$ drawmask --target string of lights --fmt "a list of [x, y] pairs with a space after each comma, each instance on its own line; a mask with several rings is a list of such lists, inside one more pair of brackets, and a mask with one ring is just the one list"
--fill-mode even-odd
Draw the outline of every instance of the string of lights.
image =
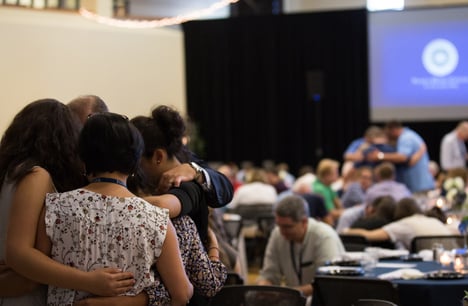
[[193, 11], [182, 15], [155, 20], [144, 20], [118, 19], [99, 15], [84, 8], [80, 8], [79, 13], [84, 17], [99, 23], [111, 26], [136, 29], [144, 29], [162, 27], [181, 24], [188, 21], [195, 20], [208, 15], [219, 9], [239, 1], [240, 0], [221, 0], [209, 6], [209, 7]]

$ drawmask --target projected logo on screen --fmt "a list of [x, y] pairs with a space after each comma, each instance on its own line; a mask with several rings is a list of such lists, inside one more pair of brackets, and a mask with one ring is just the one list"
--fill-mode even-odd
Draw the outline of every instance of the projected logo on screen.
[[454, 44], [449, 41], [445, 39], [436, 39], [429, 42], [425, 47], [423, 51], [422, 57], [422, 61], [425, 68], [428, 72], [434, 76], [439, 77], [443, 77], [448, 75], [452, 73], [456, 68], [458, 64], [459, 58], [457, 49]]

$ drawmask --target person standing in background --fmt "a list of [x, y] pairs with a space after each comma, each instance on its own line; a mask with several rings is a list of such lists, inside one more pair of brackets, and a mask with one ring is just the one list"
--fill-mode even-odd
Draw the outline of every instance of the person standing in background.
[[454, 130], [447, 134], [442, 138], [440, 149], [440, 165], [443, 170], [446, 171], [457, 168], [466, 168], [466, 163], [468, 159], [467, 149], [465, 143], [468, 139], [468, 121], [461, 121]]
[[409, 188], [412, 193], [418, 193], [423, 194], [435, 188], [434, 178], [429, 171], [429, 155], [427, 151], [425, 143], [421, 136], [414, 131], [402, 125], [400, 121], [389, 121], [385, 127], [386, 132], [390, 140], [396, 142], [396, 153], [387, 153], [377, 150], [368, 154], [368, 159], [372, 161], [388, 161], [396, 164], [403, 164], [404, 166], [400, 167], [400, 171], [397, 175], [397, 181], [403, 183]]
[[344, 153], [343, 156], [344, 161], [351, 161], [357, 163], [364, 161], [364, 151], [371, 147], [373, 143], [373, 139], [377, 136], [383, 132], [381, 128], [377, 126], [373, 125], [367, 128], [365, 132], [363, 137], [358, 138], [354, 140], [349, 144]]

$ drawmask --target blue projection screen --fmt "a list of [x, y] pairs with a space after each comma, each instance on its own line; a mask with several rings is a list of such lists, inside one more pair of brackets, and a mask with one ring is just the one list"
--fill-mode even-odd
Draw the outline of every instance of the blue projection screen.
[[466, 119], [468, 115], [468, 7], [452, 7], [453, 8], [417, 9], [398, 11], [374, 12], [369, 13], [369, 63], [370, 107], [371, 121], [383, 121], [392, 119], [409, 120], [430, 120]]

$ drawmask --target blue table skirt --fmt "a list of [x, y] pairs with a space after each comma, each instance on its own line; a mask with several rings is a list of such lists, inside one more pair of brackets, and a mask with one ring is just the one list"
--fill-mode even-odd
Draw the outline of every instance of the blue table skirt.
[[[450, 280], [435, 280], [427, 279], [405, 280], [392, 280], [392, 282], [398, 286], [398, 289], [400, 301], [400, 306], [463, 306], [462, 299], [464, 296], [464, 290], [468, 290], [468, 276], [462, 279]], [[422, 272], [427, 272], [439, 270], [452, 270], [452, 267], [444, 267], [436, 262], [406, 262], [417, 265], [413, 268], [420, 270]], [[374, 269], [374, 274], [378, 275], [389, 272], [394, 271], [396, 268], [382, 268], [378, 267]], [[382, 261], [380, 262], [393, 263], [402, 263], [402, 261]]]

